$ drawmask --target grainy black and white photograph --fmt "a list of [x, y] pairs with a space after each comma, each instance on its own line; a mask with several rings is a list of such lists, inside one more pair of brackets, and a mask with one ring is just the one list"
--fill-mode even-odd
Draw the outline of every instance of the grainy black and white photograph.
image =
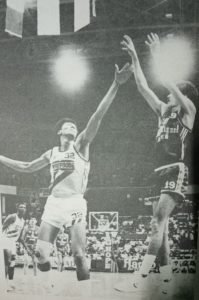
[[14, 299], [103, 300], [199, 300], [197, 261], [199, 182], [197, 171], [199, 143], [199, 76], [199, 0], [0, 0], [0, 290], [2, 300]]

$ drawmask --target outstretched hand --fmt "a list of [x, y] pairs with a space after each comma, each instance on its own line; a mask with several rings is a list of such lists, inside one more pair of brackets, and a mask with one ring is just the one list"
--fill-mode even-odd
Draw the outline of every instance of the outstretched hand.
[[133, 72], [133, 66], [128, 63], [126, 63], [119, 71], [119, 68], [117, 64], [115, 66], [115, 81], [119, 84], [121, 85], [122, 84], [126, 82], [131, 76]]
[[122, 47], [122, 50], [126, 51], [131, 57], [131, 58], [135, 58], [137, 55], [134, 45], [134, 44], [132, 40], [128, 35], [124, 35], [123, 39], [121, 43]]
[[147, 41], [146, 39], [145, 43], [149, 48], [152, 55], [153, 55], [160, 51], [160, 40], [158, 35], [154, 33], [150, 33], [152, 34], [147, 35]]

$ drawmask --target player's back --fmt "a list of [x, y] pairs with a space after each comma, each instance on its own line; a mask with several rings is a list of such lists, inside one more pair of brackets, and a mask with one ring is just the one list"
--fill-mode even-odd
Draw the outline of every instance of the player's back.
[[172, 109], [167, 110], [159, 119], [158, 129], [156, 137], [156, 158], [157, 166], [165, 165], [177, 162], [184, 161], [185, 159], [185, 155], [188, 143], [191, 130], [184, 125], [182, 121], [182, 114], [177, 112]]

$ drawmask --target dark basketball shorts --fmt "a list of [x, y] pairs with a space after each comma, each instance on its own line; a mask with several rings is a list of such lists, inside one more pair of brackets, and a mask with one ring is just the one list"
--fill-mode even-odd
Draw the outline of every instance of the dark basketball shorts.
[[66, 249], [58, 248], [57, 247], [57, 252], [60, 256], [64, 257], [68, 254], [67, 253]]
[[155, 192], [156, 190], [156, 195], [159, 195], [165, 193], [173, 194], [174, 197], [178, 200], [182, 200], [185, 198], [185, 194], [187, 190], [188, 184], [188, 169], [186, 165], [182, 162], [178, 162], [178, 163], [169, 164], [169, 165], [162, 166], [154, 170], [155, 174], [156, 181], [156, 185]]

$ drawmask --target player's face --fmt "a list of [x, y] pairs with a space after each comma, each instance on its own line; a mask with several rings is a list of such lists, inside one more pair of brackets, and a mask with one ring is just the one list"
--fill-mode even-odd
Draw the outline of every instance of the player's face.
[[77, 135], [78, 132], [77, 129], [76, 125], [70, 122], [67, 122], [63, 124], [61, 129], [59, 133], [60, 135], [72, 137], [70, 138], [75, 139]]
[[18, 214], [21, 216], [25, 215], [26, 210], [26, 206], [24, 205], [19, 205], [18, 210]]

